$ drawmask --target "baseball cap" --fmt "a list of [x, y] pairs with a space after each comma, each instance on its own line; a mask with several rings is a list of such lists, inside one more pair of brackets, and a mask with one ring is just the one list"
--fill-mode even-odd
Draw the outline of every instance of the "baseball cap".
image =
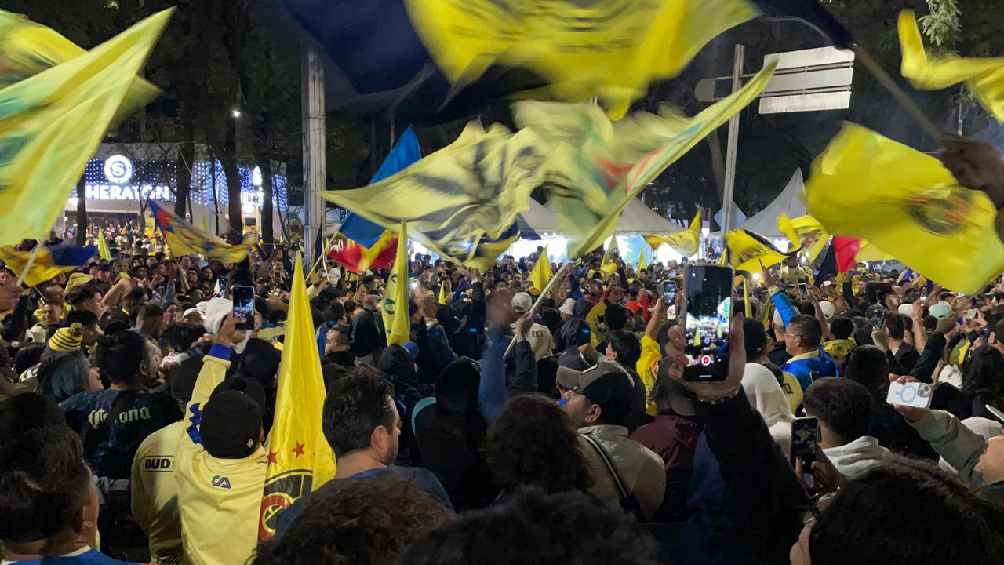
[[217, 387], [204, 409], [200, 426], [200, 433], [203, 445], [209, 454], [219, 459], [242, 459], [252, 454], [257, 447], [262, 424], [263, 407], [265, 400], [264, 390], [258, 382], [238, 377], [226, 380]]
[[514, 295], [511, 301], [511, 306], [514, 311], [522, 314], [528, 312], [532, 307], [533, 303], [533, 299], [529, 293], [523, 292], [519, 292]]
[[835, 307], [833, 303], [827, 300], [819, 301], [820, 308], [824, 316], [827, 320], [831, 319], [835, 313]]
[[942, 301], [937, 303], [930, 306], [929, 310], [929, 314], [933, 317], [937, 319], [941, 319], [946, 317], [950, 315], [952, 311], [951, 306], [946, 302]]
[[653, 389], [652, 396], [656, 401], [658, 405], [668, 405], [672, 412], [681, 416], [692, 417], [697, 415], [697, 406], [693, 395], [679, 382], [672, 378], [669, 374], [670, 363], [665, 359], [660, 364], [657, 380]]
[[601, 362], [596, 365], [583, 371], [574, 370], [567, 367], [559, 367], [557, 372], [556, 383], [562, 387], [584, 395], [591, 403], [599, 405], [602, 409], [605, 422], [615, 424], [620, 422], [629, 411], [634, 393], [632, 380], [623, 368], [615, 363]]

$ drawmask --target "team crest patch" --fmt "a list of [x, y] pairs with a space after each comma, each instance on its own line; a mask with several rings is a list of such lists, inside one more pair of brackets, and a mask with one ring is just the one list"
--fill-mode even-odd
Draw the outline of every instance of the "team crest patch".
[[287, 472], [271, 478], [265, 484], [263, 497], [260, 509], [259, 539], [268, 539], [274, 536], [276, 532], [276, 519], [279, 514], [300, 498], [311, 492], [312, 474], [309, 470], [300, 469]]
[[905, 207], [906, 213], [915, 221], [929, 232], [940, 235], [949, 235], [959, 232], [963, 227], [973, 208], [973, 194], [970, 190], [958, 187], [951, 187], [947, 196], [940, 191], [911, 197]]

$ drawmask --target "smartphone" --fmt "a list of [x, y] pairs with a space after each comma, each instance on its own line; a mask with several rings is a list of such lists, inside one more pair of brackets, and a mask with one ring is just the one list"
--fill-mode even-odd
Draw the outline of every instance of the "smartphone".
[[684, 370], [684, 380], [698, 382], [725, 381], [729, 373], [728, 356], [729, 329], [733, 304], [732, 287], [734, 272], [731, 267], [702, 264], [687, 264], [684, 276], [684, 302], [683, 313], [685, 321], [686, 352], [688, 363]]
[[801, 282], [803, 283], [798, 283], [798, 287], [800, 291], [803, 295], [807, 294], [807, 283]]
[[233, 308], [233, 315], [237, 322], [237, 329], [247, 330], [254, 328], [254, 288], [249, 286], [236, 286], [232, 288]]
[[662, 282], [662, 296], [664, 303], [668, 306], [675, 304], [678, 287], [677, 281], [674, 279], [669, 279]]
[[790, 453], [792, 468], [800, 461], [802, 466], [802, 475], [800, 479], [807, 491], [814, 491], [814, 478], [812, 472], [812, 463], [816, 460], [819, 436], [818, 420], [813, 417], [795, 418], [791, 425], [791, 448]]
[[900, 383], [898, 382], [893, 382], [889, 386], [887, 397], [887, 403], [893, 405], [898, 405], [922, 408], [928, 408], [931, 404], [933, 387], [929, 384], [917, 382]]

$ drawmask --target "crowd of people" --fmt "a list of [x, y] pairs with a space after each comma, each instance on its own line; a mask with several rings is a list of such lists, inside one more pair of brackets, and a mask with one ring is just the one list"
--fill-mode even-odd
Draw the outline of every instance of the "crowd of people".
[[[259, 253], [237, 266], [163, 256], [138, 234], [111, 262], [99, 261], [25, 291], [10, 270], [0, 272], [0, 308], [4, 313], [0, 354], [0, 531], [6, 563], [371, 563], [793, 563], [1003, 563], [1004, 552], [1004, 445], [999, 418], [1004, 405], [1004, 314], [1004, 283], [971, 297], [947, 292], [908, 272], [861, 271], [822, 282], [795, 260], [763, 273], [762, 283], [733, 303], [728, 380], [698, 384], [681, 379], [688, 345], [677, 301], [661, 294], [663, 281], [680, 278], [686, 265], [656, 265], [636, 270], [616, 257], [587, 256], [542, 297], [529, 281], [536, 255], [518, 261], [508, 256], [485, 274], [417, 254], [412, 262], [411, 336], [405, 345], [388, 345], [379, 306], [387, 273], [313, 275], [308, 289], [327, 394], [321, 417], [338, 469], [334, 479], [273, 516], [276, 536], [259, 543], [262, 497], [292, 269], [286, 249]], [[810, 469], [792, 467], [792, 422], [805, 415], [818, 420], [818, 453]], [[929, 410], [888, 404], [889, 384], [912, 380], [934, 386]], [[254, 330], [239, 330], [227, 289], [242, 284], [256, 287]]]

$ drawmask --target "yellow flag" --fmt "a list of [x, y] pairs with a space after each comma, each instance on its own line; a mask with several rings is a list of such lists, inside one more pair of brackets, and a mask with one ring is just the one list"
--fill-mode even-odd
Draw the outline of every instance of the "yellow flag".
[[612, 236], [610, 244], [602, 257], [600, 269], [604, 274], [609, 275], [616, 273], [619, 267], [619, 263], [614, 259], [614, 255], [619, 256], [619, 250], [617, 236]]
[[984, 193], [959, 186], [958, 182], [939, 160], [857, 125], [848, 124], [815, 161], [806, 191], [807, 208], [829, 232], [862, 238], [901, 261], [918, 273], [950, 290], [973, 293], [1004, 269], [1004, 246], [996, 235], [995, 222], [997, 211]]
[[[52, 67], [86, 54], [86, 51], [52, 29], [33, 22], [21, 15], [0, 10], [0, 82], [0, 88], [4, 88]], [[135, 78], [112, 123], [116, 123], [150, 101], [159, 94], [159, 89], [142, 78]]]
[[410, 325], [409, 306], [410, 298], [408, 254], [407, 250], [408, 240], [408, 227], [407, 223], [402, 223], [398, 234], [397, 249], [394, 266], [385, 289], [385, 295], [381, 308], [387, 335], [388, 345], [402, 345], [410, 340]]
[[752, 3], [745, 0], [684, 0], [662, 1], [632, 0], [605, 0], [601, 2], [559, 2], [544, 0], [407, 0], [407, 6], [412, 22], [439, 67], [454, 84], [467, 84], [476, 80], [492, 65], [526, 68], [549, 80], [549, 93], [560, 99], [581, 102], [597, 97], [609, 108], [612, 117], [623, 117], [632, 101], [644, 96], [650, 81], [677, 76], [706, 43], [719, 34], [756, 16], [758, 12]]
[[941, 90], [964, 81], [969, 89], [979, 100], [982, 106], [999, 121], [1004, 121], [1004, 57], [988, 58], [968, 58], [949, 55], [929, 58], [925, 50], [914, 12], [910, 10], [904, 10], [899, 14], [898, 29], [902, 55], [901, 71], [903, 76], [909, 80], [914, 87], [924, 90]]
[[104, 135], [105, 131], [171, 15], [171, 9], [150, 17], [87, 53], [0, 90], [0, 244], [15, 244], [24, 239], [46, 240], [51, 227], [62, 212], [69, 194]]
[[860, 240], [859, 250], [855, 258], [859, 262], [891, 261], [896, 259], [893, 256], [883, 251], [873, 244], [865, 240]]
[[808, 261], [813, 262], [826, 247], [829, 242], [829, 235], [823, 228], [819, 221], [808, 215], [801, 216], [793, 219], [781, 212], [778, 217], [777, 222], [779, 231], [791, 241], [793, 248], [805, 250]]
[[769, 268], [782, 262], [790, 256], [780, 251], [765, 238], [747, 230], [740, 229], [731, 231], [726, 235], [727, 256], [728, 264], [732, 265], [737, 271], [760, 272], [765, 268]]
[[697, 254], [700, 249], [702, 218], [699, 210], [692, 221], [690, 225], [689, 229], [665, 236], [653, 234], [645, 234], [644, 238], [651, 248], [655, 250], [664, 243], [668, 245], [683, 256], [689, 257]]
[[441, 305], [445, 305], [449, 302], [445, 284], [441, 284], [439, 289], [438, 298], [438, 303]]
[[516, 121], [522, 127], [535, 130], [544, 141], [551, 143], [551, 172], [548, 177], [549, 186], [561, 188], [549, 193], [549, 206], [558, 218], [560, 230], [569, 238], [569, 256], [578, 257], [598, 247], [612, 235], [624, 209], [645, 187], [710, 133], [757, 98], [773, 76], [777, 61], [771, 60], [739, 91], [707, 108], [690, 119], [664, 111], [661, 115], [639, 113], [613, 124], [592, 105], [569, 105], [541, 102], [519, 102], [514, 105]]
[[97, 246], [99, 254], [100, 259], [104, 261], [112, 261], [112, 256], [108, 245], [104, 235], [104, 230], [99, 230], [98, 235], [97, 242]]
[[553, 276], [552, 266], [545, 250], [539, 256], [530, 274], [530, 280], [534, 288], [542, 293], [546, 286]]
[[[31, 266], [24, 278], [24, 284], [29, 287], [35, 287], [50, 280], [63, 273], [68, 273], [78, 269], [81, 265], [69, 265], [63, 266], [57, 265], [48, 249], [42, 248], [36, 254], [35, 260], [31, 262]], [[20, 276], [30, 261], [31, 251], [20, 251], [8, 246], [2, 246], [0, 250], [0, 259], [11, 271]]]
[[310, 305], [305, 282], [301, 256], [296, 257], [279, 373], [274, 422], [268, 441], [268, 463], [260, 515], [259, 539], [268, 539], [275, 535], [276, 528], [275, 519], [280, 512], [298, 499], [316, 490], [334, 477], [336, 468], [335, 456], [322, 431], [322, 410], [326, 394]]
[[414, 238], [437, 254], [477, 268], [489, 267], [519, 234], [514, 229], [518, 215], [529, 210], [530, 193], [544, 183], [549, 152], [534, 131], [527, 130], [512, 134], [506, 127], [496, 124], [486, 131], [476, 122], [471, 122], [454, 143], [420, 160], [397, 174], [360, 189], [324, 191], [324, 198], [386, 228], [396, 230], [402, 222], [407, 222]]
[[647, 253], [645, 249], [641, 248], [639, 252], [638, 258], [635, 269], [636, 273], [640, 273], [640, 270], [647, 269], [650, 263], [650, 260]]
[[211, 260], [216, 260], [226, 264], [235, 264], [244, 260], [252, 246], [247, 240], [239, 245], [230, 245], [220, 238], [203, 232], [177, 216], [172, 212], [150, 199], [149, 209], [152, 219], [161, 231], [172, 254], [179, 257], [189, 255], [202, 255]]

